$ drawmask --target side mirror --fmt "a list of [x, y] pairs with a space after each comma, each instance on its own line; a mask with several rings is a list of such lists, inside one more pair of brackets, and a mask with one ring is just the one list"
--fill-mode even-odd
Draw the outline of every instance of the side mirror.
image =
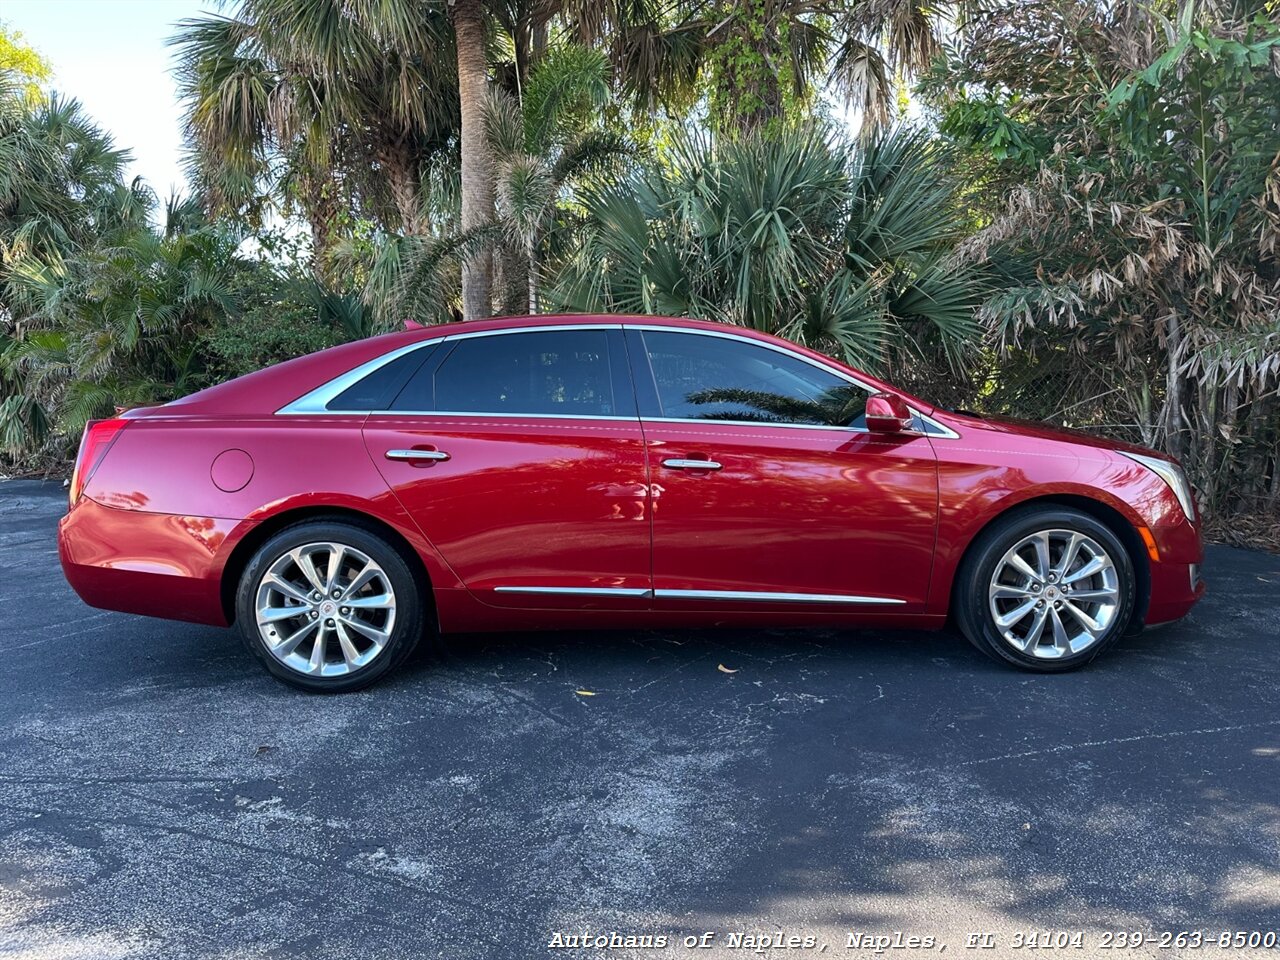
[[877, 393], [868, 398], [865, 411], [865, 421], [868, 432], [876, 433], [897, 434], [911, 432], [915, 432], [913, 415], [903, 399], [899, 396], [887, 393]]

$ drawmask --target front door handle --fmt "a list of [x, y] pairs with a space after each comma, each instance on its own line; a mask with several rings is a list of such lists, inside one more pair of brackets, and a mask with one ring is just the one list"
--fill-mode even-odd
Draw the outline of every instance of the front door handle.
[[672, 469], [717, 470], [722, 469], [722, 464], [716, 461], [699, 459], [687, 459], [673, 458], [662, 461], [662, 466]]
[[444, 451], [419, 449], [392, 449], [386, 451], [385, 458], [392, 460], [415, 461], [446, 461], [450, 459], [450, 455]]

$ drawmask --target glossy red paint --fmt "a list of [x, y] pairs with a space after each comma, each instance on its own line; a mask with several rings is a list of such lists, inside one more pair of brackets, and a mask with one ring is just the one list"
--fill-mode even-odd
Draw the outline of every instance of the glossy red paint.
[[867, 429], [874, 433], [898, 434], [910, 430], [912, 426], [912, 415], [904, 400], [893, 394], [881, 393], [872, 395], [867, 400], [865, 417]]
[[[1205, 589], [1190, 576], [1203, 557], [1199, 532], [1161, 478], [1121, 453], [1148, 450], [1034, 424], [954, 415], [811, 351], [755, 332], [690, 320], [612, 317], [541, 317], [503, 319], [398, 332], [306, 356], [158, 407], [130, 411], [78, 480], [84, 487], [60, 525], [59, 551], [68, 580], [87, 603], [108, 609], [215, 624], [228, 623], [227, 593], [257, 543], [292, 520], [333, 512], [366, 517], [417, 557], [441, 629], [448, 631], [644, 625], [782, 625], [831, 624], [936, 627], [946, 622], [954, 576], [967, 547], [985, 526], [1014, 505], [1047, 498], [1083, 506], [1106, 518], [1138, 545], [1132, 553], [1149, 586], [1146, 623], [1184, 615]], [[935, 435], [700, 421], [689, 423], [635, 415], [595, 418], [444, 414], [351, 413], [281, 414], [280, 409], [334, 378], [400, 347], [450, 336], [567, 325], [633, 323], [726, 334], [770, 344], [854, 375], [872, 393], [887, 393], [946, 428]], [[562, 586], [623, 589], [624, 595], [561, 595], [510, 590]], [[714, 599], [687, 594], [698, 591], [767, 592], [787, 599]], [[391, 450], [435, 451], [449, 456], [435, 462], [387, 459]], [[864, 605], [809, 603], [802, 595], [866, 597], [880, 602]], [[669, 459], [715, 462], [716, 469], [666, 468]], [[1148, 529], [1160, 553], [1153, 563], [1142, 546], [1138, 528]], [[898, 417], [899, 405], [886, 401], [867, 414]]]
[[[889, 439], [877, 434], [733, 424], [684, 424], [644, 421], [654, 493], [652, 566], [654, 590], [702, 590], [779, 593], [851, 594], [890, 599], [897, 614], [925, 612], [937, 520], [937, 466], [929, 440], [916, 434]], [[667, 458], [716, 461], [722, 468], [712, 471], [663, 469]], [[686, 598], [664, 599], [658, 594], [657, 607], [674, 611], [712, 604]], [[777, 606], [757, 601], [755, 607]]]
[[[542, 588], [570, 585], [644, 590], [650, 589], [649, 489], [646, 480], [644, 436], [638, 420], [569, 420], [532, 417], [518, 421], [460, 416], [403, 418], [372, 414], [363, 427], [368, 454], [395, 495], [470, 591], [485, 603], [497, 606], [574, 609], [647, 609], [648, 601], [634, 598], [495, 592], [495, 587]], [[387, 450], [414, 449], [448, 452], [447, 462], [387, 460]]]

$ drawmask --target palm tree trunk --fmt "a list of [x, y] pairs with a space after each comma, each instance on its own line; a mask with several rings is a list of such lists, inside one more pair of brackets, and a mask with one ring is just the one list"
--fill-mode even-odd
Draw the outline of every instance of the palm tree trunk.
[[526, 250], [528, 294], [528, 314], [537, 315], [539, 308], [539, 290], [537, 274], [536, 236], [528, 238]]
[[312, 241], [310, 264], [313, 274], [325, 280], [329, 279], [329, 252], [335, 239], [335, 227], [340, 211], [333, 184], [322, 176], [312, 172], [304, 172], [299, 179], [299, 184]]
[[531, 64], [536, 65], [542, 58], [546, 50], [548, 39], [548, 26], [546, 20], [539, 18], [533, 24], [531, 31]]
[[420, 208], [420, 184], [414, 156], [408, 146], [402, 141], [389, 141], [378, 146], [375, 154], [383, 169], [400, 222], [400, 228], [407, 235], [416, 236], [424, 232]]
[[[461, 116], [461, 227], [464, 232], [477, 228], [493, 220], [495, 195], [491, 151], [485, 135], [483, 115], [487, 91], [487, 69], [484, 40], [484, 18], [481, 0], [456, 0], [453, 10], [457, 52]], [[462, 294], [464, 320], [490, 316], [492, 296], [492, 252], [486, 249], [465, 261], [462, 267]]]
[[720, 64], [715, 76], [712, 105], [718, 114], [716, 118], [722, 130], [732, 134], [776, 132], [776, 124], [785, 114], [782, 84], [776, 64], [784, 54], [779, 36], [768, 24], [764, 12], [756, 2], [742, 3], [741, 15], [729, 29], [723, 50], [718, 51]]

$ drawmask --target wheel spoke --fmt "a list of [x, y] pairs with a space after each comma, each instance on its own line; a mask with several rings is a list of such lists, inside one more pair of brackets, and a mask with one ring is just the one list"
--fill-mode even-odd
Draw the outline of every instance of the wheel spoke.
[[1029, 599], [1008, 612], [996, 618], [996, 623], [1002, 629], [1007, 629], [1015, 624], [1019, 622], [1035, 609], [1035, 600]]
[[257, 617], [259, 623], [272, 623], [308, 614], [308, 606], [293, 606], [291, 607], [267, 608], [258, 610]]
[[1095, 602], [1111, 603], [1116, 601], [1118, 597], [1118, 590], [1111, 588], [1101, 588], [1099, 589], [1085, 589], [1077, 590], [1073, 589], [1070, 593], [1069, 598], [1072, 602]]
[[1049, 608], [1041, 607], [1036, 612], [1030, 629], [1023, 643], [1022, 648], [1024, 652], [1033, 652], [1043, 635]]
[[282, 659], [292, 654], [303, 640], [318, 627], [318, 621], [312, 620], [298, 629], [288, 637], [273, 648], [273, 652]]
[[286, 596], [304, 603], [310, 602], [310, 596], [305, 590], [275, 574], [271, 573], [265, 578], [268, 583], [281, 593]]
[[346, 547], [340, 544], [336, 544], [331, 551], [327, 567], [327, 575], [324, 590], [325, 595], [329, 596], [334, 588], [346, 554]]
[[387, 632], [381, 630], [354, 617], [339, 616], [339, 621], [349, 628], [356, 630], [379, 646], [386, 642], [389, 636]]
[[1079, 534], [1073, 532], [1064, 550], [1056, 572], [1060, 580], [1064, 579], [1076, 557], [1083, 539]]
[[336, 632], [344, 657], [346, 663], [349, 668], [355, 668], [360, 655], [342, 621], [336, 623]]
[[379, 594], [347, 599], [342, 601], [344, 606], [361, 609], [381, 609], [390, 607], [394, 605], [394, 597], [389, 594]]
[[308, 672], [313, 673], [317, 673], [323, 668], [326, 645], [326, 639], [327, 628], [322, 626], [318, 631], [312, 649], [308, 665]]
[[990, 598], [997, 599], [1026, 598], [1036, 596], [1030, 589], [1006, 584], [998, 584], [991, 587], [990, 592]]
[[289, 554], [315, 591], [323, 592], [325, 588], [325, 582], [320, 576], [309, 553], [305, 552], [301, 549], [296, 549]]
[[1044, 577], [1028, 564], [1020, 555], [1015, 552], [1008, 557], [1007, 564], [1032, 581], [1042, 581]]
[[1104, 555], [1096, 555], [1078, 570], [1064, 578], [1064, 583], [1071, 584], [1092, 576], [1108, 568], [1111, 564], [1110, 560]]
[[1071, 601], [1064, 601], [1064, 608], [1072, 614], [1084, 627], [1091, 637], [1097, 637], [1104, 629], [1104, 624], [1092, 618], [1084, 612]]
[[349, 597], [367, 584], [381, 572], [380, 569], [371, 563], [367, 563], [344, 590], [344, 594]]
[[1051, 569], [1050, 559], [1049, 542], [1047, 533], [1041, 533], [1036, 536], [1033, 541], [1036, 553], [1038, 573], [1037, 579], [1044, 580]]
[[1056, 608], [1049, 608], [1049, 612], [1052, 620], [1053, 644], [1054, 648], [1062, 653], [1066, 653], [1070, 651], [1069, 638]]

